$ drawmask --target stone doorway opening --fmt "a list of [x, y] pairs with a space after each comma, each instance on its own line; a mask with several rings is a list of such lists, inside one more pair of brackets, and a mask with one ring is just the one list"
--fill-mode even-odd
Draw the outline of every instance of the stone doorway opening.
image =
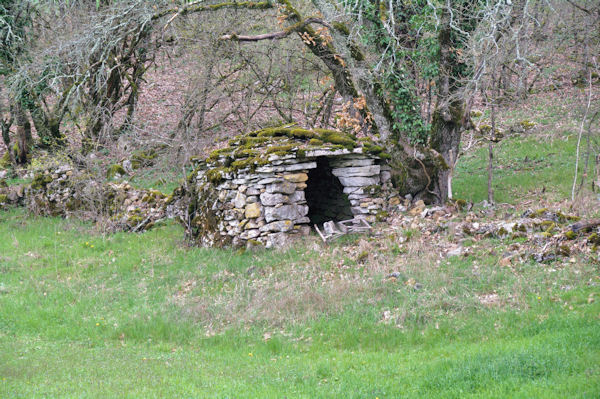
[[316, 168], [310, 170], [308, 174], [307, 186], [305, 189], [305, 194], [309, 210], [308, 214], [311, 224], [321, 225], [325, 222], [332, 220], [336, 222], [354, 218], [353, 214], [351, 210], [351, 204], [347, 196], [343, 191], [344, 187], [336, 176], [333, 175], [332, 170], [327, 157], [318, 157], [316, 160], [317, 164]]

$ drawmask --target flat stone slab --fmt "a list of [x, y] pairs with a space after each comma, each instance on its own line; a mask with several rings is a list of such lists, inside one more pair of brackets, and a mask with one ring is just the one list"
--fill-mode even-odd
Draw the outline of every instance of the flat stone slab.
[[260, 217], [261, 213], [261, 208], [260, 204], [257, 203], [254, 203], [246, 205], [245, 210], [245, 217], [249, 219], [253, 218], [257, 218]]
[[339, 179], [341, 183], [345, 188], [350, 187], [361, 187], [380, 184], [380, 180], [379, 177], [341, 177], [340, 175]]
[[276, 232], [284, 232], [293, 230], [294, 226], [294, 225], [293, 221], [289, 220], [280, 220], [266, 224], [260, 228], [260, 231], [263, 232], [271, 231]]
[[379, 165], [371, 165], [369, 166], [346, 167], [340, 168], [336, 168], [332, 169], [333, 176], [342, 177], [350, 177], [354, 176], [363, 177], [367, 177], [376, 176], [380, 174], [381, 169]]
[[267, 223], [279, 220], [294, 220], [299, 219], [307, 215], [309, 210], [307, 205], [289, 204], [291, 205], [285, 205], [278, 207], [265, 207], [265, 219]]
[[279, 193], [273, 193], [265, 192], [260, 195], [260, 199], [261, 203], [265, 206], [274, 206], [278, 204], [285, 203], [289, 202], [289, 197], [286, 195]]
[[365, 194], [364, 189], [361, 187], [344, 187], [342, 191], [346, 194]]
[[316, 162], [309, 162], [307, 163], [299, 163], [287, 165], [284, 167], [287, 172], [312, 169], [316, 168], [317, 166]]
[[368, 158], [345, 158], [340, 159], [334, 159], [330, 161], [330, 165], [334, 168], [350, 167], [369, 166], [374, 164], [376, 160]]
[[307, 150], [305, 154], [306, 157], [332, 156], [342, 155], [347, 154], [351, 154], [352, 152], [346, 149], [327, 150], [325, 149], [320, 149], [316, 150]]
[[305, 173], [297, 173], [293, 174], [288, 174], [283, 176], [285, 180], [295, 183], [300, 183], [304, 182], [308, 180], [308, 175]]
[[296, 184], [293, 183], [288, 181], [282, 181], [281, 183], [269, 184], [266, 188], [266, 192], [269, 193], [278, 193], [289, 194], [287, 195], [294, 193], [296, 190]]

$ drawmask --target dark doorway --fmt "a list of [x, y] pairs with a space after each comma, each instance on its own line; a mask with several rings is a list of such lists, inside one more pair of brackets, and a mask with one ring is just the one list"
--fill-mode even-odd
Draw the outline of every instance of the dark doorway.
[[351, 205], [347, 195], [343, 191], [343, 187], [338, 178], [332, 174], [332, 170], [326, 157], [319, 157], [317, 160], [317, 168], [309, 170], [307, 185], [305, 192], [307, 202], [309, 209], [308, 216], [312, 224], [321, 224], [330, 220], [337, 221], [347, 220], [353, 218], [351, 210]]

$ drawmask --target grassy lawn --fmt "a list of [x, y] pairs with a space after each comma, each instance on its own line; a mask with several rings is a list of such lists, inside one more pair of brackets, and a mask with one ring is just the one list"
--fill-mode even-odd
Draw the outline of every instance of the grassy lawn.
[[[514, 204], [521, 202], [525, 199], [544, 199], [558, 201], [570, 198], [574, 174], [577, 137], [585, 110], [585, 96], [579, 91], [573, 90], [560, 97], [543, 94], [530, 96], [525, 103], [509, 104], [500, 109], [498, 117], [498, 125], [506, 133], [506, 137], [498, 143], [494, 144], [494, 178], [493, 183], [496, 202]], [[460, 157], [456, 167], [454, 186], [455, 197], [478, 202], [487, 199], [487, 175], [488, 153], [487, 143], [485, 141]], [[511, 127], [518, 126], [524, 121], [533, 124], [533, 128], [521, 133], [511, 133]], [[476, 124], [491, 124], [487, 110], [482, 117], [476, 119]], [[467, 134], [463, 140], [463, 148], [470, 141]], [[583, 156], [580, 164], [579, 177], [583, 172]], [[586, 147], [584, 136], [581, 149], [583, 154]], [[589, 177], [585, 188], [591, 184]], [[593, 139], [597, 146], [597, 140], [594, 135]]]
[[[100, 235], [89, 225], [70, 220], [30, 217], [20, 210], [0, 213], [0, 393], [0, 397], [249, 397], [324, 397], [383, 398], [414, 397], [571, 397], [592, 398], [600, 396], [600, 317], [598, 265], [582, 263], [542, 265], [528, 262], [514, 269], [498, 267], [498, 256], [481, 253], [440, 262], [409, 243], [399, 250], [393, 238], [378, 241], [352, 236], [322, 252], [315, 240], [282, 252], [242, 253], [186, 247], [179, 227], [168, 223], [144, 234]], [[384, 277], [393, 269], [423, 285], [420, 289]], [[481, 296], [494, 293], [495, 303], [482, 303]], [[356, 253], [371, 248], [367, 259]]]
[[[539, 196], [543, 191], [548, 199], [555, 200], [570, 198], [575, 166], [575, 153], [577, 138], [573, 135], [558, 140], [548, 141], [540, 141], [539, 137], [517, 137], [500, 143], [495, 151], [494, 179], [493, 183], [496, 202], [515, 204], [522, 200], [524, 196]], [[456, 181], [454, 186], [456, 197], [478, 202], [487, 199], [487, 163], [488, 151], [487, 147], [475, 150], [459, 161], [456, 172]]]

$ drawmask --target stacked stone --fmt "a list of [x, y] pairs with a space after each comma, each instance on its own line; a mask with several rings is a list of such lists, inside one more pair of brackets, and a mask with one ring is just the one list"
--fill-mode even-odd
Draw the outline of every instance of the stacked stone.
[[112, 230], [139, 231], [148, 229], [158, 220], [169, 217], [169, 208], [173, 206], [173, 197], [165, 195], [155, 190], [136, 189], [126, 182], [115, 183], [111, 182], [101, 183], [87, 175], [75, 170], [67, 164], [56, 168], [37, 173], [32, 182], [25, 190], [25, 201], [30, 211], [38, 214], [69, 217], [73, 215], [95, 221], [100, 221]]
[[[308, 177], [308, 170], [317, 166], [315, 162], [298, 162], [292, 155], [271, 161], [269, 165], [257, 168], [253, 173], [246, 170], [225, 176], [226, 180], [215, 187], [218, 194], [217, 201], [210, 207], [218, 221], [219, 236], [227, 236], [234, 246], [254, 243], [269, 247], [277, 245], [283, 245], [291, 238], [309, 234], [310, 230], [307, 205], [304, 191]], [[201, 171], [198, 176], [199, 184], [207, 184]], [[206, 242], [210, 245], [221, 244], [214, 242]]]
[[[75, 209], [81, 202], [81, 197], [84, 193], [76, 193], [74, 189], [74, 170], [68, 165], [62, 165], [54, 169], [49, 169], [36, 173], [32, 182], [26, 190], [26, 200], [29, 210], [34, 213], [46, 215], [57, 216], [61, 215], [66, 216], [68, 212]], [[91, 180], [89, 185], [83, 185], [88, 190], [93, 190], [97, 184]]]
[[351, 210], [354, 216], [358, 218], [364, 218], [368, 221], [374, 221], [377, 217], [377, 215], [386, 209], [386, 194], [392, 191], [390, 167], [386, 165], [381, 165], [375, 164], [376, 159], [365, 157], [354, 157], [348, 158], [333, 159], [331, 162], [333, 175], [336, 176], [344, 187], [343, 191], [347, 195], [352, 207]]
[[0, 180], [0, 210], [11, 207], [15, 206], [19, 206], [23, 204], [25, 196], [25, 188], [23, 185], [13, 186], [7, 186], [3, 180]]
[[[197, 216], [191, 222], [196, 228], [198, 238], [201, 244], [209, 246], [223, 246], [221, 245], [279, 247], [298, 237], [309, 235], [311, 228], [305, 192], [309, 171], [317, 167], [316, 156], [328, 156], [333, 174], [338, 177], [351, 203], [352, 216], [373, 221], [377, 214], [386, 208], [385, 191], [391, 189], [389, 168], [376, 164], [380, 159], [371, 155], [345, 150], [307, 152], [300, 160], [295, 154], [280, 156], [270, 155], [268, 164], [256, 168], [252, 172], [248, 168], [223, 174], [222, 180], [213, 187], [207, 178], [206, 171], [199, 171], [196, 177], [197, 193], [200, 204], [196, 212]], [[206, 194], [207, 186], [217, 194]]]

